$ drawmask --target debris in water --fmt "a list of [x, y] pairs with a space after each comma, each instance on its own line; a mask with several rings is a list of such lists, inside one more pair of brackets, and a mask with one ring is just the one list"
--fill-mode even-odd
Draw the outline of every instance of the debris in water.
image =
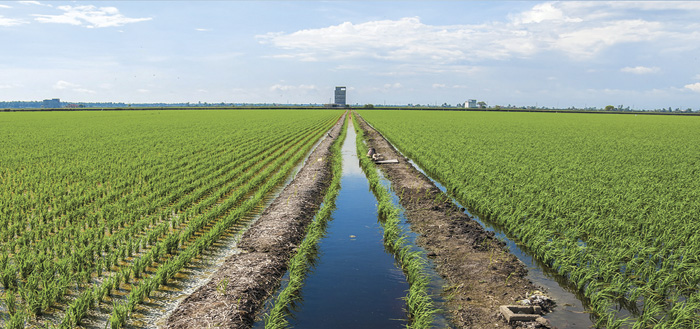
[[519, 305], [532, 306], [539, 306], [545, 314], [551, 312], [556, 305], [556, 303], [554, 300], [547, 296], [541, 291], [536, 290], [531, 294], [527, 294], [525, 299], [518, 301]]

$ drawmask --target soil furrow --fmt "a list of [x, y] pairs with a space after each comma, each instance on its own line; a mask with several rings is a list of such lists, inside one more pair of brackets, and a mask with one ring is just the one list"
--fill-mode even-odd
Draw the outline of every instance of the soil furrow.
[[227, 328], [250, 328], [254, 322], [255, 315], [269, 295], [273, 293], [287, 269], [288, 260], [293, 254], [297, 246], [303, 239], [306, 227], [313, 218], [323, 199], [323, 193], [330, 181], [330, 146], [340, 133], [345, 116], [329, 131], [329, 136], [318, 145], [294, 179], [263, 213], [259, 219], [243, 235], [237, 247], [242, 251], [228, 258], [207, 283], [183, 300], [168, 318], [165, 327], [173, 329], [218, 327]]
[[424, 175], [414, 168], [405, 157], [401, 156], [383, 136], [370, 126], [358, 114], [358, 119], [367, 139], [368, 147], [372, 147], [381, 155], [382, 159], [398, 159], [399, 163], [378, 165], [389, 180], [405, 211], [405, 216], [413, 231], [420, 235], [417, 241], [426, 251], [436, 266], [436, 271], [449, 283], [445, 289], [448, 316], [457, 328], [488, 328], [507, 327], [499, 313], [499, 305], [513, 304], [517, 299], [524, 299], [527, 293], [537, 289], [526, 277], [527, 271], [526, 266], [507, 250], [504, 243], [495, 238], [494, 233], [486, 231], [459, 208]]

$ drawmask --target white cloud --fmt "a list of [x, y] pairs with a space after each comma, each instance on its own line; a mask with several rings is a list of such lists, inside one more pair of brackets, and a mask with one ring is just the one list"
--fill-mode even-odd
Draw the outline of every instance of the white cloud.
[[62, 80], [60, 80], [54, 84], [53, 89], [60, 90], [68, 90], [81, 93], [88, 93], [93, 94], [96, 92], [95, 91], [85, 88], [83, 88], [78, 84], [73, 83]]
[[396, 83], [390, 84], [385, 84], [383, 87], [386, 89], [398, 89], [402, 87], [402, 84], [397, 82]]
[[65, 12], [60, 15], [49, 15], [37, 14], [33, 15], [36, 21], [43, 23], [50, 23], [67, 24], [79, 26], [84, 26], [88, 28], [98, 28], [122, 26], [126, 24], [147, 21], [153, 18], [129, 18], [122, 15], [116, 7], [97, 7], [92, 5], [68, 6], [60, 6], [57, 8]]
[[0, 26], [8, 27], [11, 26], [15, 26], [28, 23], [26, 21], [21, 19], [5, 18], [4, 16], [0, 15]]
[[507, 20], [490, 22], [478, 25], [461, 24], [457, 25], [433, 25], [422, 23], [419, 17], [406, 17], [396, 20], [379, 20], [360, 23], [347, 22], [322, 28], [299, 30], [291, 33], [279, 32], [255, 36], [260, 43], [270, 45], [280, 49], [280, 53], [269, 56], [278, 59], [294, 59], [302, 61], [329, 61], [355, 58], [410, 63], [429, 63], [439, 65], [517, 58], [530, 58], [536, 55], [554, 51], [562, 53], [571, 58], [582, 60], [593, 58], [606, 49], [622, 44], [645, 43], [662, 51], [697, 49], [700, 34], [695, 26], [687, 25], [687, 20], [676, 22], [659, 15], [652, 14], [641, 16], [634, 13], [643, 10], [653, 11], [659, 8], [672, 8], [683, 13], [700, 8], [697, 4], [680, 3], [612, 2], [549, 2], [535, 5], [528, 10], [509, 16]]
[[92, 90], [84, 88], [76, 88], [72, 90], [80, 93], [86, 93], [95, 94], [96, 92]]
[[142, 89], [137, 89], [137, 92], [142, 93], [150, 93], [150, 90], [148, 89], [140, 88]]
[[700, 11], [700, 2], [694, 1], [622, 1], [610, 1], [601, 3], [610, 8], [623, 10], [636, 9], [647, 11], [676, 10], [677, 11]]
[[18, 1], [18, 3], [25, 5], [36, 5], [43, 6], [52, 7], [52, 5], [46, 4], [42, 4], [41, 2], [37, 1]]
[[602, 26], [590, 27], [560, 34], [558, 38], [554, 42], [553, 48], [563, 51], [576, 57], [590, 57], [606, 48], [620, 43], [646, 41], [652, 41], [658, 39], [664, 35], [661, 22], [652, 22], [636, 19], [638, 20], [627, 20], [615, 21]]
[[572, 18], [565, 16], [563, 10], [555, 7], [553, 3], [543, 3], [534, 6], [531, 10], [522, 13], [512, 18], [513, 22], [519, 24], [540, 23], [544, 21], [553, 21], [576, 22], [584, 21], [580, 18]]
[[[423, 24], [418, 17], [407, 17], [399, 20], [384, 20], [355, 24], [348, 22], [324, 28], [302, 30], [288, 34], [282, 33], [271, 33], [256, 36], [261, 43], [275, 46], [289, 52], [275, 56], [279, 58], [294, 58], [305, 61], [317, 61], [323, 59], [336, 59], [365, 57], [371, 59], [398, 61], [421, 59], [436, 62], [449, 62], [467, 58], [477, 47], [478, 41], [487, 39], [484, 33], [469, 26], [434, 26]], [[483, 54], [492, 57], [497, 55], [484, 50]]]
[[55, 84], [53, 88], [59, 90], [74, 88], [79, 87], [79, 85], [77, 84], [71, 83], [66, 81], [60, 80]]
[[439, 89], [446, 88], [446, 84], [433, 83], [432, 88], [437, 89]]
[[195, 28], [195, 31], [203, 32], [207, 32], [212, 31], [212, 29], [202, 28]]
[[642, 74], [647, 74], [656, 73], [660, 71], [660, 68], [656, 67], [651, 67], [638, 66], [634, 67], [625, 67], [620, 70], [621, 72], [641, 75]]
[[0, 4], [0, 8], [7, 9], [13, 8], [11, 6]]
[[700, 82], [697, 83], [691, 84], [689, 84], [685, 85], [684, 88], [696, 92], [700, 93]]
[[289, 85], [275, 84], [269, 88], [271, 92], [272, 91], [304, 91], [317, 90], [318, 88], [314, 85], [307, 85], [303, 84], [299, 85]]

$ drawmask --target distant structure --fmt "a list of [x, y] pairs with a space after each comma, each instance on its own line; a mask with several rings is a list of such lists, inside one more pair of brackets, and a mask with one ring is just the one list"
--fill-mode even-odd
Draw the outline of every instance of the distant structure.
[[346, 87], [344, 86], [337, 86], [336, 88], [335, 86], [335, 91], [334, 96], [335, 94], [335, 100], [334, 105], [340, 107], [345, 107], [346, 105]]
[[477, 108], [477, 100], [475, 99], [469, 99], [465, 104], [465, 108]]
[[42, 108], [62, 108], [60, 99], [56, 98], [52, 99], [46, 99], [42, 101]]

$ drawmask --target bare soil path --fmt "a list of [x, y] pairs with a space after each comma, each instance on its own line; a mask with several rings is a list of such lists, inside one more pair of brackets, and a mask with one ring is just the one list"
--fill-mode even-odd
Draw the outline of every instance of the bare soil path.
[[459, 208], [426, 177], [412, 166], [405, 157], [401, 156], [385, 138], [358, 116], [369, 146], [373, 148], [386, 159], [399, 159], [399, 164], [380, 164], [379, 168], [390, 181], [395, 192], [399, 196], [401, 205], [405, 208], [405, 216], [410, 224], [412, 230], [420, 235], [417, 241], [428, 253], [428, 257], [436, 264], [436, 270], [450, 285], [446, 288], [448, 315], [457, 328], [504, 328], [508, 326], [500, 316], [498, 309], [500, 305], [512, 304], [537, 288], [526, 278], [527, 270], [524, 264], [506, 250], [504, 243], [496, 239], [493, 233], [486, 231]]
[[269, 295], [273, 293], [287, 269], [288, 260], [293, 254], [297, 246], [304, 238], [305, 230], [322, 202], [323, 194], [330, 181], [330, 146], [340, 133], [345, 116], [342, 117], [330, 131], [328, 136], [318, 145], [294, 179], [263, 213], [254, 225], [244, 233], [238, 245], [242, 252], [229, 257], [208, 282], [182, 301], [169, 317], [165, 327], [173, 329], [192, 328], [250, 328], [254, 322], [255, 315]]

